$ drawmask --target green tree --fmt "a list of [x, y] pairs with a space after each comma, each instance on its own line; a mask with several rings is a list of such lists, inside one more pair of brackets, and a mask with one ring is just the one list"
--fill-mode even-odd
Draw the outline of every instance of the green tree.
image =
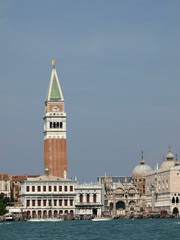
[[3, 215], [7, 213], [8, 211], [6, 209], [6, 204], [4, 204], [1, 200], [0, 203], [0, 215]]
[[7, 197], [4, 193], [0, 193], [0, 201], [1, 201], [7, 205], [7, 203], [11, 202], [10, 201], [9, 197]]

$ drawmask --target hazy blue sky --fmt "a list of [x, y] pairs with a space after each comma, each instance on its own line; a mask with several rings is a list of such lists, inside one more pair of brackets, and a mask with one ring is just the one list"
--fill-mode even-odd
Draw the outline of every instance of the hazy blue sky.
[[43, 153], [43, 126], [44, 102], [51, 74], [51, 60], [55, 59], [57, 71], [65, 100], [65, 108], [67, 116], [68, 177], [77, 176], [80, 181], [95, 181], [97, 176], [103, 175], [106, 170], [108, 175], [131, 175], [133, 168], [139, 163], [141, 150], [144, 150], [144, 157], [147, 164], [154, 168], [157, 162], [161, 164], [163, 154], [167, 155], [169, 142], [172, 146], [172, 152], [180, 155], [180, 0], [174, 0], [107, 0], [63, 0], [37, 0], [0, 0], [0, 140], [0, 173], [9, 172], [13, 174], [28, 174], [43, 173], [44, 164]]

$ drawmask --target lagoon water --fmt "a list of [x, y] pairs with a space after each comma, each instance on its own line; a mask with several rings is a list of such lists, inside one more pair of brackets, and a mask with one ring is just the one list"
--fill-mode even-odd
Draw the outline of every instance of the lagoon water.
[[132, 240], [145, 240], [154, 240], [159, 239], [163, 240], [180, 239], [180, 219], [146, 219], [124, 220], [115, 220], [103, 222], [81, 221], [74, 221], [52, 222], [4, 222], [0, 223], [0, 240], [45, 240], [87, 240], [107, 240], [111, 239]]

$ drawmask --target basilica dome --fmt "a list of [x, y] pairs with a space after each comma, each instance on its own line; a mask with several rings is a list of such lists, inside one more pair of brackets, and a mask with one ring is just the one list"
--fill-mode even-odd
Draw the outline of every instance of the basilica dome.
[[169, 146], [169, 152], [166, 156], [166, 158], [167, 160], [163, 162], [160, 168], [161, 169], [165, 170], [166, 169], [170, 169], [170, 168], [175, 166], [175, 161], [173, 160], [174, 158], [174, 156], [171, 152], [171, 146]]
[[149, 165], [145, 164], [145, 162], [143, 158], [143, 154], [142, 157], [142, 158], [139, 165], [138, 165], [133, 169], [132, 176], [133, 179], [142, 178], [144, 177], [147, 172], [152, 171], [152, 169]]
[[161, 166], [160, 169], [166, 170], [164, 169], [170, 169], [170, 168], [175, 166], [175, 162], [174, 161], [170, 161], [166, 160], [168, 161], [164, 161]]

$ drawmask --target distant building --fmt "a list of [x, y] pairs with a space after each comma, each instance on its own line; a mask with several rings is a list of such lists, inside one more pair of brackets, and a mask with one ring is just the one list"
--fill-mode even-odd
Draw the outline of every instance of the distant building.
[[11, 198], [11, 175], [9, 174], [0, 174], [0, 193], [1, 193], [5, 194], [3, 195], [9, 198]]
[[105, 178], [108, 179], [109, 179], [113, 182], [111, 183], [123, 183], [128, 182], [126, 183], [131, 183], [132, 177], [118, 176], [98, 176], [97, 178], [97, 182], [102, 183], [103, 183]]
[[148, 171], [152, 171], [151, 167], [146, 164], [143, 157], [143, 152], [139, 166], [138, 164], [135, 168], [134, 168], [132, 173], [132, 177], [128, 177], [116, 176], [109, 177], [105, 175], [104, 177], [98, 177], [97, 179], [99, 182], [104, 184], [104, 203], [105, 207], [104, 214], [107, 215], [122, 215], [143, 213], [147, 210], [145, 210], [146, 206], [145, 201], [145, 175]]
[[121, 182], [116, 182], [114, 183], [111, 178], [105, 176], [103, 181], [104, 187], [104, 215], [110, 216], [123, 215], [132, 214], [136, 214], [144, 211], [143, 201], [142, 200], [140, 196], [139, 192], [135, 186], [125, 178], [125, 181]]
[[174, 157], [172, 153], [171, 152], [171, 148], [169, 145], [169, 152], [166, 157], [166, 161], [163, 161], [163, 162], [160, 168], [146, 173], [146, 199], [147, 211], [150, 212], [158, 211], [158, 212], [162, 211], [166, 211], [167, 213], [172, 214], [179, 215], [180, 211], [180, 169], [179, 162], [176, 155], [176, 161], [174, 161]]
[[75, 190], [76, 194], [75, 202], [76, 214], [81, 215], [96, 215], [100, 216], [104, 210], [104, 196], [103, 185], [98, 183], [90, 183], [78, 184], [78, 182], [75, 186]]
[[145, 195], [146, 191], [145, 186], [146, 186], [145, 183], [146, 179], [145, 178], [146, 173], [152, 171], [152, 169], [149, 165], [145, 164], [145, 162], [143, 156], [143, 151], [142, 153], [141, 160], [139, 165], [138, 165], [133, 169], [132, 176], [132, 182], [135, 187], [136, 185], [137, 190], [141, 196]]
[[45, 175], [41, 176], [37, 178], [27, 178], [27, 180], [22, 181], [21, 191], [21, 195], [22, 211], [25, 216], [38, 217], [49, 217], [56, 216], [60, 214], [75, 214], [75, 195], [76, 197], [75, 188], [75, 181], [54, 176], [49, 175], [49, 170], [45, 168]]
[[14, 206], [19, 206], [21, 204], [21, 200], [19, 196], [21, 195], [21, 182], [22, 180], [26, 180], [27, 178], [27, 176], [23, 175], [13, 175], [11, 178], [11, 200], [14, 204]]
[[50, 175], [48, 169], [45, 170], [45, 175], [34, 178], [28, 178], [22, 181], [21, 190], [21, 209], [24, 215], [25, 216], [42, 218], [51, 217], [55, 217], [61, 215], [67, 214], [88, 215], [101, 215], [103, 206], [103, 189], [101, 184], [77, 184], [74, 180], [66, 179]]
[[26, 175], [12, 175], [11, 178], [11, 200], [13, 205], [19, 207], [21, 204], [21, 182], [27, 179], [28, 178], [35, 178], [41, 176], [39, 175], [30, 175], [24, 174]]

